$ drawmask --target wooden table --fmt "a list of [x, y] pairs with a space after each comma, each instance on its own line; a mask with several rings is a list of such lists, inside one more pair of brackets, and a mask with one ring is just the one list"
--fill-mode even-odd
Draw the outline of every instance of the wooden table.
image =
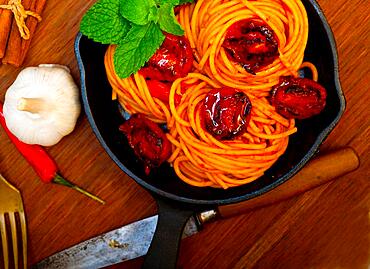
[[[353, 147], [360, 155], [361, 167], [356, 171], [335, 181], [284, 202], [211, 224], [198, 234], [182, 241], [179, 258], [179, 268], [367, 268], [370, 263], [370, 235], [369, 210], [370, 206], [369, 169], [369, 62], [369, 1], [321, 0], [320, 4], [334, 32], [339, 52], [341, 82], [347, 101], [347, 109], [339, 124], [321, 147], [322, 151], [336, 148], [346, 145]], [[103, 206], [71, 190], [54, 185], [42, 184], [34, 172], [9, 141], [4, 131], [0, 130], [0, 172], [11, 182], [21, 190], [24, 200], [28, 226], [29, 248], [29, 262], [33, 264], [54, 253], [91, 237], [155, 213], [157, 208], [150, 195], [127, 176], [112, 162], [95, 137], [83, 113], [75, 131], [57, 145], [47, 149], [57, 162], [61, 172], [65, 177], [105, 199], [107, 204]], [[44, 63], [57, 63], [69, 66], [76, 81], [80, 81], [73, 49], [74, 38], [79, 28], [79, 23], [83, 14], [95, 1], [49, 0], [43, 13], [43, 22], [39, 25], [24, 66], [32, 66]], [[0, 100], [3, 101], [6, 90], [14, 80], [21, 69], [8, 66], [0, 66]], [[142, 260], [126, 262], [122, 268], [139, 268]]]

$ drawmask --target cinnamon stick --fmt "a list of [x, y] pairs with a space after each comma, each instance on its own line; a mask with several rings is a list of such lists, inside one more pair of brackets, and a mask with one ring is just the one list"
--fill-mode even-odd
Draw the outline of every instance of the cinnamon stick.
[[21, 37], [16, 23], [14, 19], [11, 26], [10, 36], [9, 34], [9, 36], [4, 58], [2, 59], [2, 63], [4, 64], [8, 63], [13, 64], [14, 60], [12, 59], [15, 59], [19, 53], [21, 48]]
[[[21, 49], [22, 38], [19, 32], [19, 30], [17, 24], [15, 20], [13, 20], [10, 35], [7, 46], [5, 56], [2, 60], [3, 65], [4, 64], [11, 64], [16, 66], [19, 67], [20, 65], [19, 61]], [[22, 4], [26, 11], [30, 8], [32, 0], [23, 0]]]
[[[26, 56], [30, 46], [31, 41], [37, 26], [39, 24], [38, 20], [34, 17], [29, 17], [26, 22], [27, 27], [30, 31], [30, 38], [27, 40], [22, 40], [21, 51], [18, 64], [21, 65], [23, 62]], [[31, 7], [31, 11], [33, 11], [42, 16], [42, 12], [45, 6], [47, 0], [35, 0], [32, 5]]]
[[[4, 57], [10, 32], [11, 26], [12, 26], [13, 14], [10, 10], [4, 9], [0, 9], [0, 60]], [[8, 0], [0, 0], [0, 4], [4, 5], [8, 3]]]
[[[25, 58], [30, 45], [31, 40], [34, 33], [38, 24], [38, 20], [32, 16], [28, 16], [25, 22], [27, 27], [30, 31], [30, 35], [28, 40], [23, 39], [20, 34], [15, 21], [13, 21], [7, 48], [6, 51], [5, 56], [2, 61], [3, 64], [11, 64], [18, 67], [22, 64]], [[22, 4], [25, 10], [35, 11], [37, 14], [41, 14], [47, 0], [23, 0]]]

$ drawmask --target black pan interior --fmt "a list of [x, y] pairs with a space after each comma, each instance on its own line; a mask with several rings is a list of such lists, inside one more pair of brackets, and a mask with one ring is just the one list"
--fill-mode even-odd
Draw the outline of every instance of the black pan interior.
[[152, 172], [149, 176], [145, 175], [142, 163], [137, 160], [126, 140], [118, 130], [118, 127], [124, 120], [119, 112], [117, 103], [111, 101], [111, 88], [106, 77], [103, 60], [106, 46], [94, 42], [79, 34], [76, 39], [75, 50], [80, 70], [82, 95], [85, 111], [93, 130], [104, 148], [119, 167], [141, 185], [153, 192], [165, 197], [179, 201], [196, 204], [223, 204], [236, 202], [255, 197], [279, 185], [295, 174], [316, 152], [319, 146], [338, 122], [345, 109], [345, 101], [340, 86], [338, 75], [338, 65], [336, 48], [334, 38], [323, 14], [316, 2], [305, 0], [303, 2], [307, 10], [310, 28], [308, 45], [305, 54], [305, 60], [315, 63], [319, 73], [319, 81], [328, 91], [327, 105], [323, 113], [307, 120], [297, 122], [298, 133], [292, 135], [286, 153], [266, 172], [264, 176], [249, 184], [226, 190], [210, 188], [201, 188], [189, 186], [178, 179], [172, 168], [167, 164]]

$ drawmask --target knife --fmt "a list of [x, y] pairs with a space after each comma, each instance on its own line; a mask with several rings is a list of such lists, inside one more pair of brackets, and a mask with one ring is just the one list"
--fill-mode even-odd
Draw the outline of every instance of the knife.
[[[156, 227], [158, 215], [155, 215], [132, 223], [90, 239], [55, 254], [45, 259], [30, 268], [37, 269], [60, 269], [58, 268], [88, 269], [101, 268], [145, 255], [147, 252], [154, 234]], [[190, 218], [187, 223], [183, 233], [183, 237], [191, 236], [196, 233], [202, 228], [203, 224], [213, 221], [221, 217], [228, 217], [246, 212], [247, 211], [282, 201], [326, 183], [335, 178], [341, 176], [354, 170], [359, 166], [359, 158], [353, 149], [346, 147], [317, 157], [313, 159], [293, 177], [288, 181], [265, 194], [260, 196], [237, 204], [221, 206], [216, 210], [202, 212]]]

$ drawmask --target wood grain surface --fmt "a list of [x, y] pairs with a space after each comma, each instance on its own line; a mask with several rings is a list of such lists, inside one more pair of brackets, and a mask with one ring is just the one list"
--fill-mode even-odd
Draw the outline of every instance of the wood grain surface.
[[[182, 241], [178, 266], [185, 269], [202, 268], [367, 268], [370, 264], [370, 226], [369, 141], [370, 127], [369, 102], [370, 98], [369, 83], [369, 20], [370, 10], [368, 1], [320, 0], [320, 4], [335, 34], [339, 55], [341, 84], [347, 100], [347, 108], [340, 122], [321, 147], [321, 152], [343, 146], [350, 146], [358, 152], [361, 160], [361, 167], [354, 172], [313, 190], [283, 202], [210, 224], [201, 232]], [[156, 205], [149, 194], [121, 171], [111, 160], [97, 141], [84, 114], [82, 113], [75, 131], [55, 146], [46, 149], [58, 164], [62, 175], [106, 200], [107, 204], [103, 206], [73, 191], [60, 186], [43, 184], [8, 139], [4, 131], [0, 129], [0, 172], [22, 192], [27, 220], [29, 244], [29, 263], [33, 264], [54, 253], [91, 237], [155, 213]], [[96, 1], [48, 0], [43, 16], [43, 20], [38, 27], [23, 66], [33, 66], [43, 63], [56, 63], [66, 65], [71, 69], [75, 79], [79, 84], [79, 76], [73, 49], [74, 40], [82, 14]], [[6, 90], [12, 83], [21, 69], [6, 65], [0, 66], [0, 101], [4, 100]], [[140, 268], [142, 258], [113, 267], [118, 268]]]

